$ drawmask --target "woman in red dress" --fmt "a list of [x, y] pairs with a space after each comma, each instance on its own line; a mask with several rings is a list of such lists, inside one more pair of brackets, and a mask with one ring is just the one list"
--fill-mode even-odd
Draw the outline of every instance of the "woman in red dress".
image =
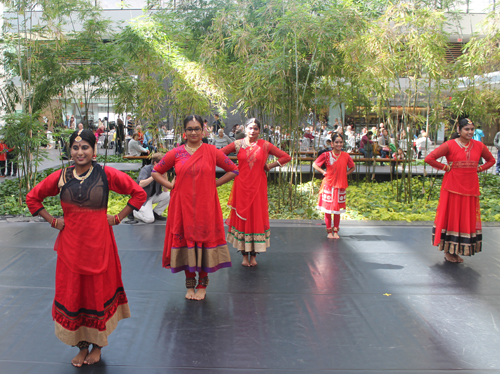
[[[170, 268], [173, 273], [185, 270], [187, 292], [185, 298], [193, 300], [204, 300], [206, 293], [206, 288], [208, 284], [208, 274], [232, 265], [225, 237], [222, 214], [217, 192], [217, 187], [233, 179], [237, 173], [237, 166], [221, 152], [213, 146], [202, 142], [203, 132], [201, 116], [191, 115], [184, 119], [184, 128], [187, 139], [186, 143], [168, 152], [153, 170], [152, 177], [166, 188], [171, 189], [171, 196], [168, 212], [163, 260], [163, 267]], [[176, 177], [171, 183], [162, 175], [175, 166]], [[215, 179], [216, 165], [228, 172], [219, 179]], [[196, 272], [199, 272], [199, 280], [196, 288]]]
[[[242, 266], [257, 266], [256, 255], [260, 252], [265, 252], [270, 245], [270, 229], [268, 211], [267, 182], [266, 172], [275, 167], [284, 165], [290, 161], [291, 157], [286, 153], [263, 139], [258, 139], [261, 128], [260, 122], [254, 118], [247, 120], [246, 126], [246, 137], [236, 141], [220, 150], [226, 154], [237, 153], [239, 174], [235, 181], [227, 204], [232, 208], [229, 218], [225, 221], [229, 227], [227, 239], [235, 248], [243, 254]], [[278, 157], [277, 161], [267, 164], [269, 154]]]
[[[441, 189], [439, 202], [434, 224], [432, 237], [433, 245], [438, 246], [440, 250], [445, 252], [445, 260], [457, 263], [464, 262], [460, 255], [470, 256], [481, 251], [482, 239], [479, 198], [480, 193], [478, 173], [488, 169], [495, 164], [495, 160], [488, 148], [481, 142], [472, 139], [474, 132], [474, 125], [470, 119], [465, 118], [458, 122], [458, 135], [455, 139], [449, 140], [433, 151], [425, 158], [425, 162], [435, 168], [445, 171]], [[446, 157], [447, 164], [436, 161], [442, 157]], [[483, 166], [478, 165], [482, 157], [487, 161]]]
[[[327, 237], [331, 239], [339, 239], [338, 235], [340, 219], [340, 214], [345, 212], [346, 204], [346, 189], [348, 186], [347, 176], [351, 174], [355, 168], [354, 162], [348, 153], [342, 151], [343, 143], [342, 137], [338, 134], [334, 134], [332, 138], [333, 148], [331, 151], [322, 153], [316, 160], [313, 165], [314, 169], [322, 173], [324, 177], [320, 188], [317, 209], [325, 213], [325, 218]], [[333, 234], [332, 227], [331, 215], [334, 214]], [[326, 163], [326, 172], [321, 168]]]
[[[52, 311], [56, 335], [63, 343], [81, 348], [78, 354], [72, 361], [73, 366], [99, 362], [102, 347], [108, 344], [107, 337], [116, 327], [119, 320], [130, 317], [130, 313], [121, 278], [121, 267], [112, 228], [135, 209], [139, 209], [146, 200], [146, 193], [127, 175], [110, 167], [103, 167], [92, 161], [96, 140], [91, 130], [80, 130], [70, 136], [70, 149], [75, 165], [55, 172], [36, 185], [27, 195], [26, 200], [29, 210], [34, 216], [40, 215], [56, 229], [60, 231], [54, 248], [57, 252], [55, 295]], [[109, 190], [132, 196], [125, 208], [116, 216], [107, 215], [107, 207]], [[63, 218], [54, 218], [42, 205], [44, 198], [60, 194], [61, 204], [64, 214]], [[87, 350], [92, 343], [92, 351]]]

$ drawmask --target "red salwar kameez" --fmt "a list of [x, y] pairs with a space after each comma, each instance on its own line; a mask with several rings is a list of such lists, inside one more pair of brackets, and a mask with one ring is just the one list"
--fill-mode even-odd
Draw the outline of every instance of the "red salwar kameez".
[[437, 169], [446, 170], [446, 165], [436, 160], [442, 157], [446, 157], [448, 164], [452, 167], [450, 171], [444, 174], [438, 206], [434, 223], [432, 238], [433, 245], [438, 246], [440, 251], [452, 254], [470, 256], [481, 251], [482, 243], [482, 231], [479, 198], [479, 181], [477, 170], [480, 159], [484, 158], [486, 162], [480, 169], [486, 170], [495, 164], [495, 159], [486, 146], [482, 142], [471, 140], [465, 148], [457, 138], [446, 142], [432, 152], [425, 158], [425, 162]]
[[267, 179], [266, 173], [264, 168], [270, 155], [276, 156], [280, 165], [288, 163], [291, 159], [289, 155], [272, 144], [262, 139], [258, 140], [253, 146], [247, 144], [245, 139], [239, 139], [220, 150], [226, 154], [237, 153], [239, 174], [235, 179], [227, 205], [232, 209], [226, 223], [229, 227], [227, 239], [237, 250], [247, 254], [252, 253], [265, 252], [270, 245], [270, 230], [268, 210]]
[[57, 252], [55, 295], [52, 311], [56, 336], [64, 343], [74, 346], [81, 342], [87, 342], [102, 347], [108, 344], [107, 336], [114, 330], [121, 319], [130, 317], [129, 308], [121, 277], [121, 266], [113, 231], [107, 220], [107, 207], [109, 190], [132, 196], [128, 203], [133, 209], [139, 209], [146, 200], [146, 193], [128, 175], [110, 167], [103, 168], [96, 163], [92, 163], [94, 168], [88, 178], [82, 181], [75, 179], [73, 173], [75, 167], [70, 167], [54, 172], [38, 184], [27, 194], [26, 201], [30, 212], [35, 216], [44, 208], [42, 202], [47, 197], [59, 194], [64, 215], [65, 227], [59, 232], [54, 248]]
[[174, 187], [171, 191], [163, 256], [163, 267], [168, 268], [174, 273], [185, 270], [187, 278], [191, 278], [188, 273], [200, 272], [200, 280], [203, 273], [212, 273], [222, 268], [231, 266], [230, 256], [225, 238], [222, 214], [216, 187], [215, 171], [216, 165], [228, 172], [237, 172], [237, 166], [219, 150], [213, 146], [204, 143], [191, 156], [183, 145], [169, 151], [155, 167], [153, 171], [163, 174], [175, 166], [176, 178]]
[[353, 161], [349, 154], [345, 152], [341, 152], [338, 156], [332, 151], [322, 153], [316, 160], [315, 163], [319, 168], [326, 164], [326, 174], [323, 180], [320, 188], [317, 209], [325, 213], [325, 220], [327, 232], [331, 232], [331, 215], [334, 214], [334, 232], [339, 230], [340, 214], [345, 212], [346, 204], [346, 188], [348, 187], [347, 170], [355, 166]]

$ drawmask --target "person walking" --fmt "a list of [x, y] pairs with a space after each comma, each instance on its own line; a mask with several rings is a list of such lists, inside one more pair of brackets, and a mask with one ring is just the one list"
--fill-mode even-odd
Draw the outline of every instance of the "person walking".
[[[242, 266], [257, 266], [256, 254], [265, 252], [270, 245], [270, 230], [268, 210], [267, 179], [266, 171], [278, 166], [282, 166], [292, 160], [289, 155], [264, 139], [259, 139], [261, 124], [257, 119], [251, 118], [245, 123], [246, 137], [230, 144], [221, 150], [224, 154], [237, 153], [239, 174], [235, 179], [228, 202], [231, 211], [226, 223], [229, 227], [227, 239], [243, 256]], [[269, 154], [278, 157], [277, 161], [267, 164]]]
[[[482, 245], [482, 238], [479, 197], [480, 193], [478, 173], [486, 170], [495, 164], [495, 160], [491, 153], [483, 143], [472, 139], [475, 127], [471, 119], [465, 118], [458, 121], [458, 132], [453, 139], [446, 142], [430, 153], [425, 159], [426, 163], [437, 169], [445, 171], [441, 188], [440, 196], [433, 229], [432, 239], [433, 245], [438, 246], [439, 250], [444, 252], [444, 257], [446, 261], [457, 263], [464, 262], [460, 255], [470, 256], [481, 251]], [[446, 157], [447, 164], [436, 161], [442, 157]], [[479, 162], [482, 157], [487, 162], [480, 167]]]
[[[94, 134], [89, 130], [74, 131], [70, 139], [70, 150], [74, 165], [54, 172], [35, 186], [26, 196], [26, 203], [33, 216], [41, 216], [59, 232], [54, 248], [57, 252], [55, 295], [52, 311], [56, 335], [63, 343], [78, 347], [80, 351], [71, 362], [74, 366], [80, 367], [84, 364], [94, 364], [100, 360], [102, 347], [108, 345], [108, 335], [112, 333], [121, 319], [130, 317], [130, 312], [121, 277], [121, 267], [112, 226], [119, 224], [133, 209], [138, 210], [146, 200], [146, 193], [126, 174], [108, 166], [103, 167], [92, 161], [96, 142]], [[107, 214], [107, 209], [109, 190], [132, 196], [126, 206], [115, 216]], [[43, 206], [43, 199], [59, 194], [64, 215], [61, 219], [53, 217]], [[93, 347], [89, 353], [91, 343]]]
[[[189, 115], [184, 120], [184, 128], [186, 136], [186, 143], [168, 152], [154, 168], [152, 174], [153, 179], [171, 191], [162, 263], [164, 268], [170, 268], [173, 274], [185, 270], [187, 292], [185, 298], [193, 300], [203, 300], [206, 295], [206, 288], [208, 284], [208, 274], [232, 265], [225, 237], [222, 214], [217, 191], [217, 187], [232, 180], [237, 175], [237, 167], [230, 159], [214, 146], [202, 142], [203, 130], [201, 117], [197, 115]], [[172, 182], [162, 175], [175, 166], [176, 176]], [[215, 179], [216, 166], [225, 170], [226, 174], [219, 179]], [[196, 272], [199, 273], [198, 285], [196, 287]]]
[[[327, 237], [331, 239], [336, 239], [340, 238], [339, 234], [340, 214], [345, 212], [346, 204], [346, 189], [348, 186], [347, 176], [351, 174], [355, 169], [355, 165], [350, 155], [346, 152], [342, 152], [343, 144], [343, 138], [338, 134], [332, 135], [333, 149], [320, 155], [313, 164], [314, 169], [323, 174], [324, 177], [320, 188], [317, 209], [321, 211], [325, 214], [325, 220]], [[334, 215], [333, 230], [332, 227], [332, 213]], [[326, 172], [321, 168], [326, 164]]]
[[116, 146], [115, 150], [115, 154], [121, 155], [123, 152], [123, 147], [125, 139], [125, 126], [123, 121], [121, 118], [117, 118], [117, 123], [115, 135]]
[[7, 159], [8, 149], [7, 145], [4, 143], [3, 138], [0, 138], [0, 177], [3, 178], [6, 176], [4, 173], [6, 166]]

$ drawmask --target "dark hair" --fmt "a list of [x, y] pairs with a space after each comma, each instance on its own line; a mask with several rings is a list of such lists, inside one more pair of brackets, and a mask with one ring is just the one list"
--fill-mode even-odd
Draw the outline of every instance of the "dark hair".
[[84, 140], [89, 143], [92, 148], [95, 148], [96, 140], [96, 138], [94, 134], [91, 130], [83, 129], [85, 130], [78, 130], [74, 132], [73, 133], [70, 138], [69, 142], [71, 148], [73, 144], [78, 136], [83, 140]]
[[475, 126], [473, 122], [468, 118], [462, 118], [458, 123], [458, 127], [459, 131], [463, 129], [465, 126], [470, 125]]
[[245, 128], [250, 125], [252, 124], [256, 124], [258, 126], [259, 130], [261, 129], [261, 125], [259, 121], [255, 118], [250, 118], [245, 124]]
[[203, 121], [200, 115], [189, 115], [187, 116], [186, 116], [183, 122], [184, 129], [186, 129], [188, 123], [192, 121], [195, 121], [199, 123], [202, 128], [203, 128]]
[[336, 133], [332, 135], [332, 142], [336, 142], [335, 141], [339, 136], [342, 140], [343, 142], [343, 138], [340, 134]]
[[373, 135], [373, 132], [372, 131], [368, 131], [366, 135]]
[[326, 143], [330, 143], [333, 141], [330, 139], [326, 139], [325, 143], [326, 141]]
[[450, 140], [456, 139], [460, 137], [459, 133], [457, 132], [453, 132], [450, 137]]

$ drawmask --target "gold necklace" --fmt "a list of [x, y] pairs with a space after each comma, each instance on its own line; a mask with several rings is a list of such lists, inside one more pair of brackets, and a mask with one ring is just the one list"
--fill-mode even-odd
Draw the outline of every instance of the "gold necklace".
[[88, 178], [92, 172], [93, 170], [93, 166], [92, 164], [86, 174], [82, 177], [78, 176], [78, 174], [76, 172], [76, 166], [73, 170], [73, 176], [78, 180], [80, 180], [80, 184], [82, 184], [84, 180]]
[[255, 142], [251, 143], [249, 139], [247, 142], [250, 148], [252, 148], [257, 144], [258, 140], [258, 138]]
[[458, 142], [460, 146], [466, 150], [467, 150], [470, 145], [470, 141], [465, 145], [458, 139], [460, 138], [457, 138], [457, 142]]
[[201, 143], [198, 147], [194, 148], [189, 147], [186, 142], [185, 144], [184, 144], [187, 149], [194, 153], [197, 149], [199, 149], [203, 144], [203, 142], [201, 142]]
[[331, 152], [334, 159], [338, 159], [339, 156], [340, 158], [340, 156], [342, 152], [341, 152], [337, 155], [335, 154], [333, 150]]

